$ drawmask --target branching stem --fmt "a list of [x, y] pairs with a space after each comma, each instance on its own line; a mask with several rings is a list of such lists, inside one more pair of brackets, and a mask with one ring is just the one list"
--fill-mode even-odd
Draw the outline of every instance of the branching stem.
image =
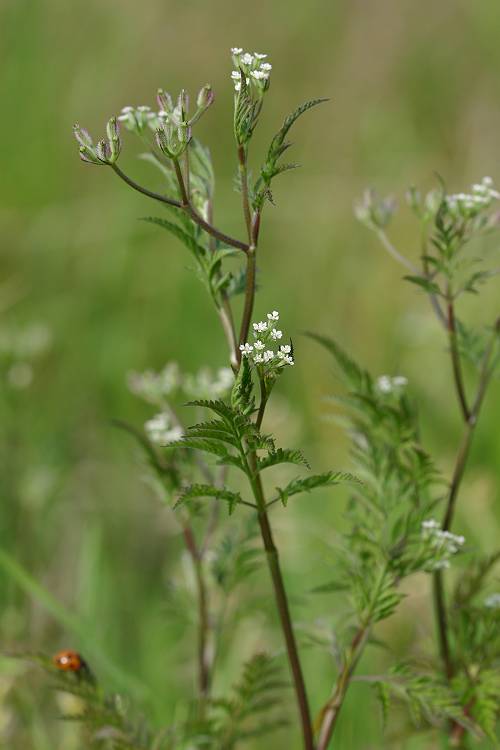
[[241, 250], [244, 252], [248, 252], [248, 244], [225, 234], [204, 220], [196, 211], [189, 200], [185, 186], [181, 168], [178, 161], [174, 161], [174, 166], [179, 184], [182, 200], [180, 201], [162, 195], [149, 190], [141, 186], [130, 178], [120, 169], [116, 163], [110, 165], [114, 172], [131, 187], [135, 190], [153, 199], [185, 211], [203, 230], [217, 239], [224, 244]]

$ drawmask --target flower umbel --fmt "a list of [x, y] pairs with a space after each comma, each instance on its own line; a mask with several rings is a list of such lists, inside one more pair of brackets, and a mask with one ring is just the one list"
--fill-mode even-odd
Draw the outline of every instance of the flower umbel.
[[252, 324], [253, 334], [256, 340], [252, 343], [246, 342], [239, 347], [243, 356], [248, 358], [250, 364], [256, 367], [260, 375], [266, 377], [273, 377], [287, 365], [294, 366], [293, 350], [291, 345], [281, 345], [275, 350], [276, 341], [282, 338], [283, 332], [274, 327], [274, 323], [279, 321], [279, 312], [275, 310], [267, 314], [267, 321], [263, 320]]

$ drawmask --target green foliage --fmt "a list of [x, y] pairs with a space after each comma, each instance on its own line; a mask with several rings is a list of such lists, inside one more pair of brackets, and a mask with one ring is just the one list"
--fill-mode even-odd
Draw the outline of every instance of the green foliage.
[[377, 692], [385, 714], [388, 709], [391, 697], [405, 703], [415, 724], [420, 727], [423, 723], [435, 724], [450, 720], [474, 732], [474, 725], [472, 721], [468, 720], [456, 696], [444, 680], [429, 673], [416, 672], [411, 666], [404, 664], [393, 668], [388, 675], [376, 683]]
[[285, 722], [278, 709], [284, 705], [284, 691], [288, 686], [281, 676], [281, 669], [270, 656], [264, 653], [259, 653], [252, 657], [244, 666], [241, 680], [235, 685], [230, 698], [217, 700], [212, 703], [217, 715], [217, 744], [213, 745], [214, 750], [231, 750], [236, 747], [238, 742], [262, 736], [283, 726]]
[[220, 489], [211, 485], [195, 484], [183, 489], [173, 509], [175, 509], [191, 500], [199, 498], [213, 498], [217, 500], [221, 500], [227, 502], [229, 515], [232, 514], [237, 504], [242, 504], [242, 499], [239, 493], [232, 492], [226, 489]]
[[302, 493], [307, 493], [315, 489], [323, 487], [334, 486], [341, 483], [358, 482], [359, 480], [353, 475], [347, 472], [334, 471], [331, 471], [320, 474], [303, 477], [299, 477], [292, 480], [283, 488], [277, 488], [279, 499], [285, 507], [290, 497]]
[[295, 168], [300, 165], [290, 163], [288, 164], [278, 163], [282, 156], [292, 144], [286, 140], [289, 132], [291, 128], [300, 116], [317, 105], [326, 101], [328, 99], [320, 98], [307, 101], [301, 105], [289, 115], [288, 115], [283, 124], [272, 140], [268, 150], [264, 164], [261, 168], [260, 175], [253, 189], [254, 197], [253, 202], [254, 208], [258, 211], [262, 210], [263, 205], [266, 200], [272, 201], [271, 184], [273, 179], [280, 174]]

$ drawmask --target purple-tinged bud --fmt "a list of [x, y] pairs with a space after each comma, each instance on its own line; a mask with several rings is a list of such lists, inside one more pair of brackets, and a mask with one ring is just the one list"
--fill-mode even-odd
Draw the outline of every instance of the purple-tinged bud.
[[181, 112], [182, 118], [184, 121], [185, 116], [189, 109], [189, 96], [186, 90], [182, 89], [179, 95], [178, 99], [177, 106]]
[[113, 116], [109, 120], [107, 124], [106, 130], [109, 141], [114, 141], [119, 140], [120, 135], [118, 121], [117, 123], [117, 118]]
[[96, 149], [96, 153], [97, 157], [102, 163], [106, 164], [110, 162], [111, 154], [111, 149], [108, 143], [104, 140], [100, 140], [97, 144]]
[[116, 117], [111, 117], [107, 124], [107, 133], [109, 141], [109, 145], [111, 154], [111, 158], [110, 160], [113, 164], [117, 160], [120, 154], [121, 150], [121, 146], [120, 129]]
[[81, 145], [79, 151], [80, 158], [83, 162], [93, 164], [100, 164], [93, 153], [88, 147]]
[[171, 153], [169, 141], [165, 128], [158, 128], [155, 132], [155, 139], [159, 149], [166, 155], [170, 157]]
[[173, 104], [171, 96], [166, 92], [160, 88], [157, 93], [157, 100], [160, 110], [170, 114], [173, 108]]
[[213, 90], [210, 85], [207, 84], [199, 91], [197, 99], [197, 107], [204, 110], [208, 108], [212, 103], [214, 99], [214, 94]]
[[90, 135], [86, 129], [82, 128], [76, 123], [73, 128], [74, 135], [76, 139], [81, 146], [86, 147], [92, 148], [94, 144], [92, 139]]

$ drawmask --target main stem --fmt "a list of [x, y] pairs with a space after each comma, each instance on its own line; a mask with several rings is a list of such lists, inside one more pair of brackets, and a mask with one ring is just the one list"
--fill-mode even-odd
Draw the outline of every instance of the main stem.
[[286, 591], [281, 570], [278, 551], [274, 541], [268, 515], [266, 509], [266, 504], [260, 476], [256, 471], [256, 456], [254, 451], [250, 456], [250, 470], [254, 472], [252, 486], [258, 509], [258, 519], [263, 543], [274, 590], [276, 604], [285, 641], [289, 663], [292, 674], [295, 691], [299, 709], [305, 750], [315, 750], [311, 717], [304, 678], [291, 618]]
[[[474, 432], [478, 419], [491, 374], [490, 364], [498, 334], [498, 321], [495, 327], [490, 343], [484, 354], [476, 396], [470, 410], [467, 404], [459, 354], [456, 337], [456, 325], [453, 301], [450, 296], [448, 303], [448, 330], [453, 371], [457, 395], [465, 425], [465, 429], [455, 462], [443, 523], [443, 530], [449, 531], [452, 525], [458, 496], [470, 452]], [[433, 585], [433, 592], [436, 621], [440, 653], [446, 675], [449, 680], [454, 676], [454, 666], [448, 636], [448, 620], [446, 608], [443, 571], [439, 570], [434, 574]]]
[[[285, 643], [300, 715], [304, 746], [304, 750], [315, 750], [312, 724], [306, 688], [292, 622], [287, 596], [280, 565], [278, 550], [275, 544], [266, 506], [266, 501], [259, 472], [256, 450], [250, 450], [246, 458], [248, 474], [258, 510], [258, 518], [261, 536], [273, 585], [275, 599]], [[238, 145], [238, 157], [244, 217], [248, 235], [248, 242], [245, 299], [239, 338], [240, 345], [247, 340], [253, 311], [256, 288], [256, 252], [260, 228], [260, 212], [255, 212], [252, 217], [249, 199], [247, 165], [247, 153], [244, 146]], [[261, 401], [255, 427], [260, 430], [268, 397], [265, 381], [261, 379], [260, 383], [261, 393]], [[241, 363], [241, 353], [238, 349], [238, 362]]]

